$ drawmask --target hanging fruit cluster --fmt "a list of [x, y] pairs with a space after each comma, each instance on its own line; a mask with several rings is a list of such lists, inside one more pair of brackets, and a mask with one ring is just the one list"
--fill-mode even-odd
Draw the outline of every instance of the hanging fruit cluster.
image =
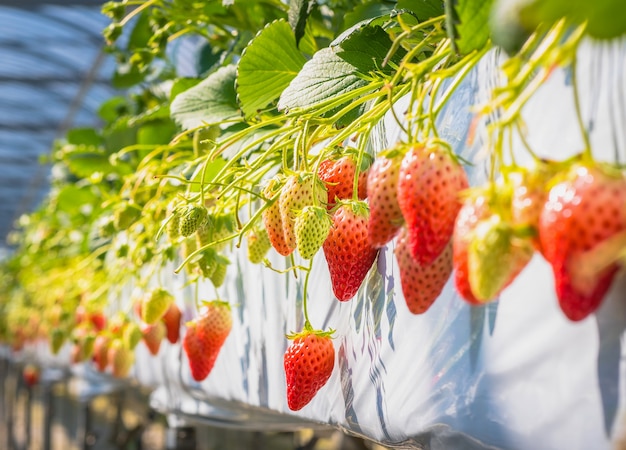
[[[103, 35], [119, 63], [112, 82], [122, 89], [132, 87], [128, 96], [115, 98], [101, 106], [102, 129], [75, 129], [55, 145], [50, 161], [54, 165], [51, 193], [38, 210], [21, 218], [11, 242], [18, 248], [0, 273], [8, 293], [0, 293], [0, 336], [17, 350], [33, 340], [48, 339], [53, 353], [70, 344], [72, 363], [92, 360], [96, 369], [123, 378], [132, 368], [135, 349], [142, 341], [151, 355], [158, 355], [163, 341], [182, 346], [193, 379], [199, 382], [208, 378], [233, 327], [232, 307], [220, 291], [228, 278], [231, 260], [243, 251], [250, 262], [290, 276], [304, 273], [303, 330], [284, 330], [288, 340], [284, 361], [288, 407], [295, 411], [305, 407], [333, 375], [334, 361], [333, 330], [319, 330], [310, 323], [307, 308], [309, 278], [314, 261], [321, 259], [327, 266], [334, 297], [343, 303], [354, 299], [384, 246], [394, 249], [404, 301], [411, 314], [426, 314], [451, 278], [460, 297], [474, 305], [496, 300], [538, 251], [553, 268], [556, 294], [566, 318], [581, 321], [598, 307], [626, 259], [626, 178], [621, 165], [595, 161], [580, 115], [576, 79], [576, 53], [583, 38], [614, 38], [626, 30], [612, 19], [609, 35], [598, 35], [597, 22], [555, 0], [545, 10], [530, 0], [518, 12], [538, 14], [503, 29], [505, 3], [474, 0], [381, 3], [375, 14], [358, 0], [345, 0], [326, 5], [304, 2], [147, 1], [141, 2], [108, 2], [102, 10], [113, 20]], [[570, 70], [584, 148], [579, 155], [563, 162], [540, 159], [527, 145], [534, 167], [517, 166], [510, 143], [514, 135], [527, 143], [521, 110], [542, 84], [559, 68]], [[487, 184], [469, 187], [468, 165], [438, 131], [438, 119], [468, 73], [495, 48], [494, 42], [510, 54], [502, 66], [502, 80], [485, 105], [476, 105], [475, 125], [485, 127]], [[204, 39], [195, 79], [178, 75], [168, 44], [192, 35]], [[375, 140], [382, 118], [393, 118], [403, 133], [402, 141], [383, 149]], [[197, 290], [194, 302], [161, 283], [161, 274], [172, 271]], [[199, 301], [206, 282], [214, 287], [216, 301]], [[409, 104], [400, 116], [396, 107], [402, 99]]]

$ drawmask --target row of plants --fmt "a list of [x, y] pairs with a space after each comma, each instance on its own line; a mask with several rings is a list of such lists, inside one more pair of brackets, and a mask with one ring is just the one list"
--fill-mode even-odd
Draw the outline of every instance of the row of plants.
[[[336, 300], [352, 301], [383, 247], [393, 248], [400, 275], [399, 289], [410, 313], [425, 315], [451, 276], [459, 296], [473, 306], [496, 300], [538, 251], [553, 267], [556, 294], [565, 317], [578, 322], [596, 310], [626, 260], [626, 176], [618, 162], [596, 161], [578, 110], [583, 148], [566, 161], [539, 158], [528, 145], [522, 109], [556, 69], [570, 70], [575, 103], [580, 110], [576, 80], [577, 49], [585, 39], [603, 40], [619, 38], [625, 30], [616, 1], [604, 1], [605, 7], [561, 1], [400, 0], [396, 2], [349, 0], [236, 1], [140, 0], [107, 2], [102, 11], [112, 19], [104, 33], [108, 51], [119, 61], [112, 83], [128, 93], [105, 102], [99, 110], [102, 127], [74, 129], [56, 143], [48, 161], [52, 166], [51, 191], [37, 210], [20, 218], [9, 240], [15, 251], [1, 269], [0, 338], [17, 350], [32, 341], [47, 339], [54, 354], [67, 344], [72, 346], [72, 363], [92, 361], [98, 369], [125, 378], [133, 364], [134, 348], [143, 341], [156, 356], [163, 340], [182, 344], [194, 380], [206, 380], [233, 325], [229, 305], [239, 299], [221, 299], [220, 292], [237, 252], [245, 252], [250, 262], [290, 276], [304, 276], [303, 330], [285, 330], [290, 341], [284, 358], [288, 405], [294, 411], [306, 406], [327, 381], [334, 368], [333, 330], [319, 330], [308, 318], [308, 280], [314, 260], [324, 258]], [[490, 52], [503, 52], [499, 81], [487, 103], [473, 106], [473, 128], [485, 128], [484, 155], [489, 180], [482, 186], [470, 186], [466, 169], [476, 162], [462, 160], [438, 130], [436, 121], [467, 75]], [[170, 269], [192, 286], [209, 279], [215, 288], [214, 301], [204, 289], [197, 295], [194, 319], [183, 324], [176, 292], [168, 292], [157, 280]], [[197, 78], [179, 77], [174, 61], [176, 44], [191, 39], [202, 44], [196, 58]], [[393, 117], [403, 132], [403, 141], [378, 149], [372, 137], [384, 117]], [[517, 166], [511, 144], [513, 137], [522, 139], [534, 165]], [[402, 99], [409, 103], [403, 112], [393, 107]], [[134, 286], [131, 300], [124, 292]]]

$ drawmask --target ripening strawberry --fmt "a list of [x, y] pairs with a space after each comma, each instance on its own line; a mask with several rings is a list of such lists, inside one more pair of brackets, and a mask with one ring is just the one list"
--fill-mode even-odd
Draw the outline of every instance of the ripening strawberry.
[[576, 163], [570, 170], [562, 181], [552, 187], [541, 214], [539, 226], [539, 234], [543, 255], [553, 268], [557, 296], [561, 308], [566, 316], [573, 321], [582, 320], [597, 309], [611, 285], [619, 266], [616, 262], [620, 248], [614, 245], [604, 245], [626, 232], [626, 181], [624, 175], [619, 170], [596, 163]]
[[197, 381], [202, 381], [210, 374], [221, 349], [232, 328], [232, 319], [230, 306], [227, 302], [217, 300], [209, 302], [204, 302], [199, 317], [187, 323], [187, 330], [183, 342], [183, 347], [187, 356], [192, 376]]
[[108, 355], [108, 360], [112, 370], [112, 375], [117, 378], [123, 378], [127, 376], [134, 363], [134, 354], [132, 350], [127, 347], [121, 339], [114, 339], [110, 345]]
[[153, 325], [143, 324], [141, 326], [142, 337], [145, 344], [149, 351], [153, 355], [157, 355], [160, 349], [161, 343], [167, 332], [164, 322], [157, 322]]
[[479, 304], [481, 303], [473, 294], [469, 280], [468, 251], [468, 247], [471, 241], [473, 232], [479, 222], [492, 214], [489, 204], [488, 196], [481, 190], [474, 189], [466, 198], [456, 219], [452, 240], [453, 248], [453, 263], [455, 288], [462, 298], [471, 304]]
[[278, 179], [272, 178], [264, 190], [262, 195], [268, 199], [273, 199], [273, 203], [268, 206], [262, 213], [262, 219], [272, 247], [282, 256], [288, 256], [295, 250], [287, 244], [283, 230], [283, 225], [280, 210], [280, 205], [279, 198], [276, 197], [280, 191]]
[[26, 386], [31, 387], [35, 386], [39, 382], [40, 378], [40, 369], [33, 364], [26, 364], [22, 371], [22, 376]]
[[369, 243], [367, 231], [368, 215], [368, 206], [362, 201], [346, 201], [337, 208], [332, 215], [333, 223], [327, 238], [323, 245], [324, 254], [328, 265], [333, 291], [338, 300], [346, 301], [354, 297], [378, 255], [378, 250], [372, 247]]
[[397, 186], [401, 163], [404, 155], [401, 151], [393, 150], [378, 156], [370, 168], [367, 183], [367, 196], [369, 200], [370, 214], [368, 225], [368, 236], [370, 244], [376, 248], [381, 248], [392, 240], [404, 223], [404, 219], [397, 198]]
[[332, 332], [323, 332], [306, 329], [302, 332], [288, 337], [293, 340], [284, 354], [284, 365], [288, 406], [292, 411], [298, 411], [308, 404], [322, 387], [326, 384], [332, 373], [334, 367], [335, 355], [334, 347], [330, 336]]
[[[279, 204], [281, 219], [285, 241], [288, 247], [292, 249], [296, 249], [296, 238], [294, 229], [296, 214], [306, 206], [313, 205], [324, 205], [327, 201], [327, 193], [324, 187], [313, 174], [307, 173], [300, 173], [289, 177], [282, 188], [279, 200]], [[315, 194], [316, 200], [314, 198]]]
[[184, 237], [190, 236], [197, 231], [198, 227], [204, 222], [208, 214], [207, 210], [204, 206], [192, 204], [189, 204], [180, 211], [179, 234]]
[[472, 292], [477, 300], [483, 302], [495, 299], [517, 276], [530, 261], [533, 255], [534, 250], [530, 236], [520, 236], [516, 234], [516, 229], [498, 214], [494, 214], [490, 217], [479, 221], [473, 231], [468, 248], [468, 258], [469, 282]]
[[[318, 171], [318, 176], [325, 184], [327, 191], [327, 209], [330, 210], [334, 207], [337, 200], [353, 199], [354, 195], [354, 184], [356, 173], [358, 158], [358, 154], [353, 151], [341, 150], [331, 155], [320, 163]], [[364, 154], [362, 157], [363, 162], [359, 171], [359, 176], [357, 190], [358, 199], [365, 199], [367, 195], [367, 184], [368, 170], [371, 163], [371, 155]]]
[[106, 324], [107, 320], [105, 315], [100, 311], [95, 311], [90, 313], [89, 314], [89, 320], [96, 330], [97, 331], [102, 331], [106, 326]]
[[132, 350], [136, 347], [141, 340], [143, 335], [140, 327], [137, 323], [133, 322], [128, 322], [123, 329], [122, 339], [127, 347]]
[[172, 302], [166, 312], [162, 318], [163, 323], [165, 324], [166, 330], [166, 336], [168, 341], [173, 344], [177, 343], [179, 339], [180, 335], [180, 330], [182, 315], [182, 313], [178, 306], [175, 302]]
[[461, 206], [460, 192], [468, 188], [468, 181], [464, 169], [458, 162], [449, 149], [437, 144], [425, 146], [421, 145], [414, 146], [406, 153], [401, 164], [397, 188], [397, 199], [408, 228], [412, 256], [421, 264], [431, 264], [445, 248], [452, 235], [456, 218]]
[[305, 259], [311, 259], [319, 250], [322, 246], [328, 235], [332, 222], [325, 208], [318, 206], [305, 206], [296, 216], [294, 229], [297, 249], [301, 257]]
[[395, 249], [395, 255], [400, 272], [400, 279], [403, 295], [409, 311], [414, 314], [421, 314], [427, 311], [440, 295], [452, 272], [452, 246], [451, 241], [440, 255], [432, 264], [424, 266], [415, 261], [411, 255], [407, 230], [403, 227], [398, 236]]
[[267, 230], [262, 227], [257, 227], [246, 234], [247, 244], [247, 254], [248, 260], [254, 264], [257, 264], [263, 261], [267, 253], [272, 246]]
[[548, 197], [548, 191], [547, 187], [549, 182], [556, 173], [558, 168], [557, 164], [544, 161], [538, 163], [535, 167], [528, 169], [520, 169], [509, 177], [513, 179], [513, 189], [511, 201], [511, 222], [514, 226], [521, 227], [527, 227], [534, 232], [532, 239], [533, 244], [537, 250], [541, 251], [538, 233], [540, 215], [544, 205]]
[[95, 364], [98, 371], [103, 372], [105, 371], [108, 365], [108, 355], [110, 340], [106, 335], [101, 334], [96, 337], [94, 344], [93, 356], [92, 358]]
[[141, 307], [141, 316], [143, 321], [147, 324], [153, 324], [160, 320], [174, 300], [173, 296], [166, 290], [162, 288], [154, 288], [143, 297]]

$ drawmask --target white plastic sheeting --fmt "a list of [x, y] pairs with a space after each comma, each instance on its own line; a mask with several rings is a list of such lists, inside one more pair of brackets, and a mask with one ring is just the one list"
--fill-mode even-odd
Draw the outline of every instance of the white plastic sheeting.
[[[244, 248], [232, 253], [228, 277], [218, 294], [233, 304], [234, 326], [209, 377], [202, 383], [193, 382], [182, 347], [163, 343], [159, 357], [151, 357], [140, 343], [134, 375], [140, 383], [155, 387], [151, 404], [175, 420], [209, 422], [214, 424], [264, 430], [331, 425], [390, 446], [438, 450], [467, 449], [600, 450], [610, 448], [626, 425], [623, 331], [626, 327], [626, 277], [621, 273], [597, 314], [577, 323], [568, 321], [557, 306], [550, 266], [538, 255], [497, 301], [480, 307], [470, 306], [457, 296], [451, 279], [442, 294], [428, 312], [418, 316], [410, 314], [403, 300], [392, 244], [383, 250], [356, 298], [344, 304], [334, 299], [323, 254], [317, 255], [309, 284], [309, 316], [315, 328], [335, 328], [336, 367], [331, 378], [309, 405], [295, 414], [287, 408], [282, 357], [288, 343], [284, 334], [301, 329], [303, 275], [279, 274], [247, 261]], [[583, 45], [578, 65], [583, 119], [590, 132], [596, 158], [626, 161], [626, 78], [626, 45], [622, 42], [609, 45]], [[558, 160], [583, 149], [575, 114], [569, 70], [557, 69], [524, 110], [531, 145], [539, 155]], [[480, 126], [473, 146], [466, 143], [473, 116], [468, 107], [488, 100], [488, 89], [495, 84], [500, 56], [492, 51], [465, 80], [441, 116], [438, 129], [462, 157], [474, 163], [468, 170], [472, 184], [480, 183], [487, 176], [481, 157], [485, 140]], [[168, 270], [161, 277], [177, 296], [187, 321], [195, 315], [192, 288], [182, 288], [183, 281]], [[380, 150], [402, 138], [391, 116], [380, 129], [375, 150]], [[199, 298], [209, 300], [216, 297], [212, 285], [200, 285]], [[520, 142], [514, 142], [519, 164], [526, 160]], [[273, 255], [272, 262], [276, 268], [285, 268], [287, 261]]]

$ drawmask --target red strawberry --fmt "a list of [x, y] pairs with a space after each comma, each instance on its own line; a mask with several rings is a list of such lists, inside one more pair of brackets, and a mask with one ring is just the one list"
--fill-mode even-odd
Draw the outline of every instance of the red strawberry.
[[367, 184], [367, 195], [370, 207], [370, 216], [368, 224], [368, 236], [370, 244], [374, 247], [379, 248], [384, 246], [393, 239], [404, 222], [404, 219], [397, 200], [397, 185], [403, 153], [395, 150], [385, 154], [379, 155], [374, 162], [369, 172]]
[[294, 249], [288, 246], [284, 236], [282, 220], [280, 212], [280, 205], [277, 196], [279, 191], [278, 180], [274, 178], [268, 183], [263, 192], [263, 196], [268, 199], [272, 199], [273, 203], [268, 206], [262, 213], [262, 219], [270, 241], [273, 248], [282, 256], [288, 256]]
[[232, 320], [230, 306], [227, 302], [217, 300], [210, 302], [205, 302], [199, 316], [195, 319], [187, 323], [187, 331], [183, 340], [183, 346], [188, 358], [192, 376], [197, 381], [202, 381], [210, 374], [219, 353], [232, 327]]
[[370, 246], [367, 233], [368, 213], [367, 205], [362, 201], [348, 201], [340, 204], [332, 215], [333, 224], [326, 240], [323, 245], [323, 250], [328, 264], [333, 291], [338, 300], [346, 301], [355, 296], [378, 254], [378, 250]]
[[161, 343], [167, 332], [164, 322], [158, 322], [152, 325], [144, 324], [141, 325], [142, 338], [145, 344], [148, 349], [152, 355], [157, 355], [159, 351]]
[[28, 387], [32, 387], [36, 385], [39, 381], [40, 377], [40, 369], [33, 364], [26, 364], [23, 369], [22, 373], [23, 379], [25, 383]]
[[92, 324], [97, 331], [102, 331], [106, 326], [106, 324], [107, 320], [105, 315], [100, 311], [95, 311], [97, 312], [91, 312], [89, 315], [89, 319]]
[[181, 322], [182, 314], [177, 304], [173, 302], [170, 306], [165, 314], [162, 318], [164, 324], [166, 328], [166, 336], [169, 342], [173, 344], [177, 343], [179, 339], [180, 335], [180, 326]]
[[[323, 205], [327, 203], [327, 193], [324, 187], [313, 174], [307, 173], [300, 173], [289, 177], [281, 190], [279, 201], [279, 206], [284, 236], [286, 244], [292, 249], [296, 249], [295, 223], [296, 215], [307, 206], [316, 205]], [[313, 199], [315, 194], [317, 200]]]
[[294, 411], [300, 410], [310, 402], [317, 393], [327, 382], [333, 372], [335, 356], [334, 347], [330, 336], [332, 332], [323, 332], [305, 328], [302, 332], [289, 337], [294, 340], [287, 349], [284, 355], [284, 368], [285, 372], [288, 407]]
[[403, 158], [400, 170], [397, 189], [398, 203], [407, 224], [412, 255], [421, 264], [427, 265], [433, 262], [445, 248], [453, 233], [456, 217], [461, 207], [460, 192], [468, 187], [468, 180], [463, 168], [454, 157], [450, 150], [438, 144], [414, 146]]
[[452, 272], [452, 247], [451, 242], [431, 265], [423, 266], [416, 262], [410, 253], [408, 234], [405, 227], [400, 231], [395, 250], [395, 255], [399, 266], [402, 291], [409, 310], [414, 314], [421, 314], [427, 311], [438, 297], [446, 284]]
[[95, 364], [98, 371], [103, 372], [105, 371], [108, 364], [108, 355], [110, 340], [107, 336], [101, 334], [96, 337], [94, 344], [93, 360]]
[[[539, 235], [544, 257], [552, 265], [559, 304], [565, 315], [572, 321], [582, 320], [597, 309], [609, 288], [619, 267], [616, 261], [620, 248], [613, 245], [609, 247], [602, 244], [620, 237], [626, 230], [626, 181], [622, 172], [596, 164], [575, 164], [564, 180], [552, 187], [540, 218]], [[612, 247], [613, 251], [606, 251]]]
[[[357, 168], [358, 154], [353, 151], [342, 150], [332, 155], [321, 162], [318, 171], [318, 176], [324, 183], [328, 192], [328, 201], [327, 207], [330, 211], [334, 206], [337, 200], [352, 199], [354, 191], [354, 182]], [[358, 199], [365, 199], [367, 195], [367, 184], [368, 170], [371, 163], [371, 156], [364, 154], [358, 181]]]
[[482, 191], [474, 190], [465, 200], [460, 211], [456, 219], [452, 240], [453, 246], [453, 262], [455, 287], [459, 294], [467, 301], [472, 304], [478, 304], [482, 303], [473, 295], [469, 280], [468, 253], [468, 247], [472, 237], [472, 233], [480, 221], [491, 215], [488, 198]]

